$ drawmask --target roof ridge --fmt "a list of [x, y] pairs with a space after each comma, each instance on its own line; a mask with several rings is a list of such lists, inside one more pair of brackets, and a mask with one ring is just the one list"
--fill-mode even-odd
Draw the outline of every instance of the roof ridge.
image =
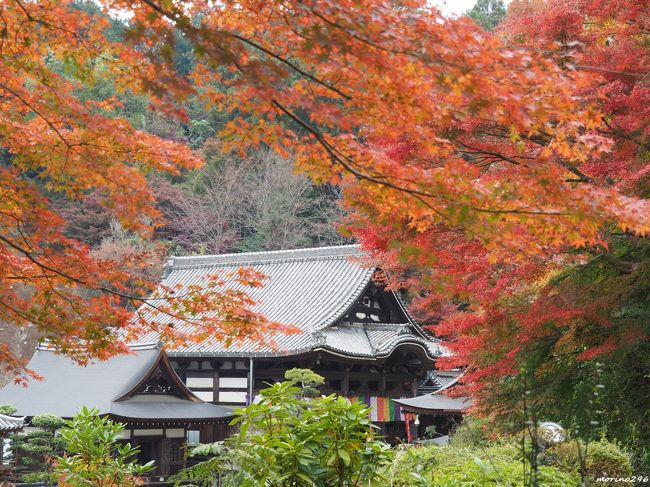
[[[160, 342], [142, 343], [128, 344], [128, 348], [129, 348], [133, 351], [137, 351], [158, 349], [162, 348]], [[40, 351], [45, 351], [54, 353], [58, 354], [58, 352], [54, 346], [48, 343], [50, 342], [46, 341], [40, 343], [36, 345], [35, 350]]]
[[187, 256], [171, 256], [167, 264], [167, 268], [181, 268], [239, 264], [248, 265], [265, 262], [276, 262], [319, 259], [349, 257], [347, 256], [364, 255], [358, 244], [351, 245], [318, 247], [299, 249], [253, 252]]

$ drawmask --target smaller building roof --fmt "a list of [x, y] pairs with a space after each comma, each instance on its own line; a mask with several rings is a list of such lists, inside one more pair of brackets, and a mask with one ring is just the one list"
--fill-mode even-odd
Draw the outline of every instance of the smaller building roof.
[[407, 399], [395, 399], [394, 402], [398, 403], [404, 410], [424, 414], [447, 413], [461, 413], [472, 405], [472, 400], [468, 397], [450, 397], [440, 394], [427, 394]]
[[405, 410], [413, 412], [425, 414], [446, 413], [461, 413], [472, 405], [471, 397], [450, 397], [441, 393], [453, 386], [461, 379], [463, 373], [459, 370], [433, 370], [428, 373], [426, 378], [420, 386], [425, 382], [427, 383], [425, 387], [435, 387], [434, 391], [411, 398], [395, 400], [394, 401], [402, 406]]
[[122, 419], [177, 420], [215, 420], [232, 416], [232, 409], [204, 402], [193, 394], [174, 372], [163, 350], [152, 346], [133, 348], [131, 354], [117, 356], [105, 361], [100, 361], [81, 366], [69, 359], [46, 348], [37, 349], [27, 367], [43, 377], [42, 381], [32, 380], [27, 387], [11, 383], [0, 390], [0, 403], [10, 404], [16, 408], [18, 414], [31, 417], [41, 414], [53, 414], [66, 418], [72, 417], [84, 406], [98, 410], [101, 415], [118, 416]]
[[24, 417], [16, 417], [0, 414], [0, 436], [7, 433], [15, 432], [19, 431], [23, 428], [24, 424]]

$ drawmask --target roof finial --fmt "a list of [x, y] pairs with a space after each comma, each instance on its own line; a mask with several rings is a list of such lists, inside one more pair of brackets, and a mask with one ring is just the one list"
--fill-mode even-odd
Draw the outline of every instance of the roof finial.
[[163, 279], [167, 278], [170, 275], [174, 265], [174, 261], [173, 257], [169, 259], [168, 259], [164, 265], [163, 267], [162, 278]]

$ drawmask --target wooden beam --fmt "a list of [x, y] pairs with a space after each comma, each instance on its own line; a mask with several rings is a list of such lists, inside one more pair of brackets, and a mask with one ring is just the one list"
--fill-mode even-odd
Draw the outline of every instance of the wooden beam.
[[213, 398], [212, 402], [217, 403], [219, 402], [219, 390], [220, 376], [220, 372], [218, 368], [213, 369]]

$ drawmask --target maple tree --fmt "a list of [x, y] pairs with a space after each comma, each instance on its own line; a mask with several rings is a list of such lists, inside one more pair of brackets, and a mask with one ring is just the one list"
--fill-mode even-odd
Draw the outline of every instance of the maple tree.
[[[502, 319], [510, 310], [500, 304], [506, 299], [526, 303], [554, 293], [537, 292], [568, 265], [581, 265], [595, 252], [609, 248], [611, 233], [643, 237], [650, 229], [650, 207], [642, 190], [646, 175], [644, 109], [645, 86], [635, 74], [647, 72], [647, 52], [641, 42], [648, 10], [628, 2], [585, 1], [569, 12], [544, 2], [517, 3], [511, 10], [526, 15], [556, 15], [555, 22], [530, 21], [550, 32], [518, 31], [516, 20], [499, 35], [486, 32], [466, 18], [447, 20], [425, 1], [327, 0], [220, 1], [106, 0], [101, 3], [107, 13], [123, 12], [129, 19], [123, 44], [102, 38], [103, 25], [73, 11], [73, 3], [61, 0], [24, 2], [13, 0], [3, 7], [7, 36], [3, 45], [3, 71], [13, 74], [3, 84], [3, 143], [13, 156], [2, 187], [16, 188], [16, 176], [32, 170], [52, 189], [75, 195], [96, 187], [127, 228], [146, 231], [144, 217], [157, 218], [142, 175], [143, 168], [172, 171], [199, 163], [183, 146], [136, 132], [123, 121], [109, 116], [116, 100], [80, 103], [74, 96], [75, 83], [92, 84], [97, 77], [112, 77], [118, 90], [146, 94], [159, 111], [184, 119], [182, 103], [190, 94], [221, 110], [248, 116], [226, 121], [220, 135], [226, 151], [266, 145], [282, 154], [292, 151], [298, 168], [317, 181], [343, 185], [346, 203], [352, 211], [347, 227], [390, 269], [418, 269], [416, 277], [402, 283], [424, 291], [421, 306], [443, 319], [437, 330], [451, 339], [455, 363], [470, 364], [468, 377], [476, 384], [517, 372], [517, 356], [538, 338], [551, 318], [566, 323], [592, 318], [586, 307], [539, 301], [516, 320], [526, 328], [514, 335]], [[41, 252], [53, 261], [63, 284], [105, 289], [104, 282], [120, 283], [125, 276], [86, 258], [84, 248], [56, 233], [56, 219], [41, 196], [21, 180], [15, 196], [29, 202], [34, 237], [47, 243]], [[89, 338], [96, 352], [107, 347], [103, 324], [128, 319], [110, 292], [85, 301], [70, 292], [86, 313], [70, 328], [70, 304], [61, 302], [61, 344], [71, 343], [69, 336]], [[34, 253], [17, 242], [4, 256], [15, 269], [17, 259], [39, 269], [36, 274], [18, 274], [32, 286], [42, 278]], [[179, 37], [193, 46], [194, 69], [182, 76], [173, 68]], [[47, 330], [53, 292], [46, 281], [39, 307], [22, 301], [16, 310], [32, 309]], [[613, 347], [602, 334], [579, 342], [588, 359]], [[584, 35], [594, 48], [574, 55], [574, 35]], [[198, 298], [182, 312], [205, 311], [214, 301]], [[604, 41], [610, 28], [621, 57], [611, 56]], [[548, 35], [568, 19], [571, 29], [561, 35]], [[54, 72], [52, 58], [63, 64], [66, 77]], [[588, 28], [585, 21], [597, 14], [603, 24]], [[479, 353], [498, 343], [493, 356]]]
[[[558, 245], [554, 251], [524, 259], [504, 253], [500, 259], [480, 238], [472, 238], [464, 228], [440, 225], [416, 233], [404, 225], [383, 223], [366, 229], [361, 219], [355, 229], [369, 248], [374, 248], [386, 267], [397, 273], [396, 285], [408, 286], [415, 296], [412, 309], [442, 337], [455, 354], [438, 365], [466, 366], [464, 391], [473, 394], [478, 411], [512, 421], [513, 416], [521, 418], [523, 401], [534, 404], [539, 413], [558, 420], [586, 439], [605, 431], [637, 451], [638, 462], [649, 462], [643, 447], [650, 436], [644, 404], [647, 398], [649, 316], [647, 237], [617, 228], [615, 220], [599, 229], [599, 241]], [[511, 47], [547, 53], [562, 69], [588, 74], [590, 82], [574, 88], [574, 97], [597, 108], [602, 119], [593, 132], [608, 138], [609, 150], [591, 154], [566, 187], [596, 193], [614, 190], [634, 204], [643, 204], [648, 195], [648, 141], [649, 129], [647, 76], [650, 60], [647, 28], [649, 7], [638, 2], [559, 1], [513, 3], [498, 35]], [[409, 141], [385, 143], [398, 162], [411, 156]], [[491, 159], [477, 150], [471, 160], [478, 164]], [[493, 151], [503, 154], [504, 146], [495, 143]]]
[[[250, 310], [254, 304], [243, 291], [223, 290], [222, 275], [203, 285], [180, 290], [161, 287], [147, 300], [157, 284], [140, 277], [133, 271], [148, 266], [156, 250], [128, 254], [114, 260], [91, 252], [88, 246], [65, 234], [66, 223], [50, 200], [57, 195], [77, 200], [92, 192], [96, 202], [126, 229], [146, 236], [161, 218], [145, 178], [147, 171], [175, 172], [200, 166], [201, 160], [183, 145], [136, 130], [124, 119], [112, 115], [119, 103], [115, 98], [81, 100], [78, 90], [110, 78], [118, 91], [145, 94], [156, 110], [177, 113], [159, 84], [147, 80], [155, 75], [160, 81], [176, 76], [170, 69], [155, 69], [139, 51], [108, 40], [104, 34], [110, 25], [109, 18], [92, 16], [66, 1], [22, 2], [18, 0], [0, 4], [0, 72], [0, 137], [3, 154], [0, 177], [0, 319], [16, 326], [34, 325], [53, 347], [81, 362], [129, 351], [125, 343], [144, 332], [155, 331], [170, 344], [214, 336], [232, 340], [245, 335], [261, 341], [264, 327], [280, 328]], [[18, 373], [17, 381], [25, 378], [24, 364], [14, 355], [7, 343], [0, 343], [0, 356], [4, 372]], [[242, 269], [236, 277], [244, 287], [260, 286], [264, 276]], [[182, 333], [167, 324], [171, 318], [196, 324], [194, 333]], [[148, 319], [131, 311], [147, 302]], [[177, 99], [182, 99], [182, 84], [173, 92]]]

